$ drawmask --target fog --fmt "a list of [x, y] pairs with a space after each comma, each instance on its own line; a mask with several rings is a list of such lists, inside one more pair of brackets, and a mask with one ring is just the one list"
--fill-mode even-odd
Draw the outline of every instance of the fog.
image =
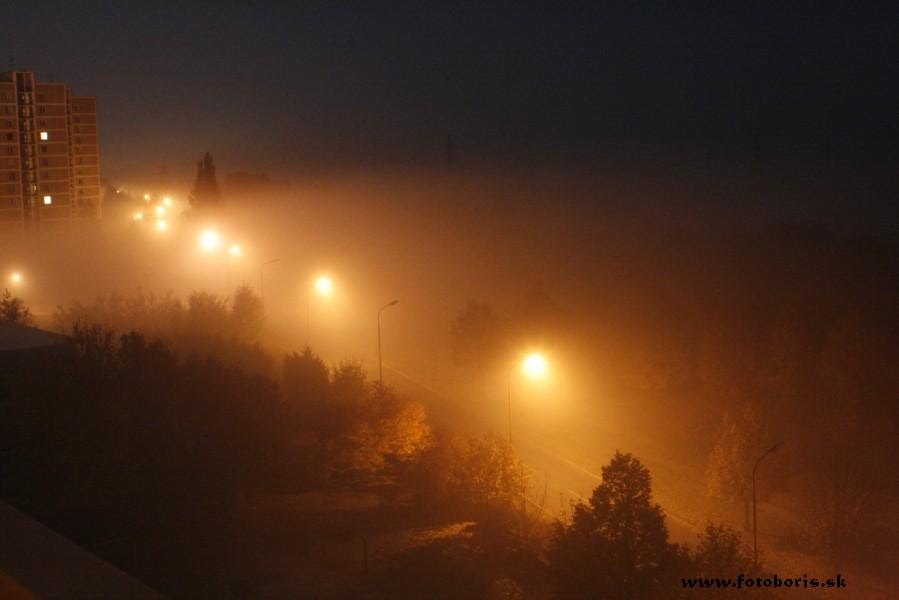
[[[747, 401], [762, 415], [764, 439], [786, 442], [772, 469], [775, 499], [764, 515], [784, 527], [800, 527], [801, 465], [820, 446], [830, 450], [848, 442], [869, 470], [877, 450], [854, 445], [867, 438], [895, 445], [897, 380], [887, 367], [896, 364], [897, 246], [883, 208], [858, 215], [851, 177], [815, 167], [777, 177], [752, 167], [730, 173], [633, 165], [587, 171], [554, 170], [477, 172], [470, 168], [313, 175], [243, 189], [225, 188], [226, 214], [212, 219], [190, 213], [188, 180], [163, 188], [146, 181], [118, 182], [109, 191], [99, 227], [3, 242], [6, 270], [20, 270], [25, 280], [14, 291], [28, 303], [41, 326], [54, 328], [57, 306], [94, 302], [97, 296], [170, 293], [181, 298], [198, 289], [228, 297], [243, 282], [259, 293], [264, 276], [265, 325], [260, 344], [276, 361], [308, 344], [330, 365], [356, 360], [377, 377], [378, 309], [395, 298], [400, 302], [381, 313], [384, 382], [424, 405], [433, 426], [474, 434], [509, 433], [529, 472], [529, 500], [548, 518], [563, 517], [600, 482], [599, 471], [616, 449], [636, 452], [653, 474], [655, 497], [664, 505], [673, 541], [691, 543], [704, 522], [716, 515], [740, 522], [741, 508], [705, 496], [708, 459], [726, 415], [737, 415]], [[453, 359], [451, 324], [471, 299], [491, 306], [505, 330], [503, 350], [474, 373]], [[876, 535], [867, 530], [852, 538], [853, 565], [870, 559], [870, 586], [888, 578], [888, 563], [873, 561]], [[524, 353], [538, 349], [550, 362], [550, 377], [536, 385], [522, 380], [509, 369]], [[831, 431], [844, 418], [863, 423], [847, 441], [819, 441], [796, 425], [806, 421]], [[895, 504], [895, 465], [880, 482], [875, 512]], [[163, 194], [172, 197], [163, 232], [153, 228], [151, 208]], [[210, 227], [219, 232], [222, 246], [213, 253], [200, 250], [197, 236]], [[311, 285], [320, 274], [333, 279], [334, 295], [321, 298]], [[896, 181], [868, 185], [878, 203]], [[794, 546], [772, 542], [772, 558]], [[240, 256], [229, 256], [228, 246], [240, 244]]]

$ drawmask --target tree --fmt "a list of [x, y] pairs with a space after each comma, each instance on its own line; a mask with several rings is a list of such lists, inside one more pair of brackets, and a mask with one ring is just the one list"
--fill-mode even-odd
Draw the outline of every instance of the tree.
[[189, 197], [191, 207], [198, 212], [216, 212], [222, 209], [222, 201], [218, 183], [216, 177], [216, 171], [212, 157], [209, 152], [206, 152], [202, 160], [198, 162], [197, 178]]
[[15, 323], [23, 325], [31, 325], [33, 322], [33, 318], [29, 308], [25, 304], [23, 300], [17, 297], [12, 296], [9, 290], [5, 288], [2, 298], [0, 298], [0, 321]]
[[699, 542], [693, 554], [694, 565], [697, 570], [697, 576], [712, 577], [720, 576], [726, 573], [750, 572], [752, 568], [752, 558], [739, 533], [727, 525], [709, 522], [702, 533], [698, 535]]
[[734, 502], [741, 502], [743, 506], [745, 529], [750, 529], [750, 505], [752, 497], [752, 472], [754, 464], [766, 446], [761, 424], [754, 406], [748, 402], [743, 408], [737, 420], [725, 414], [718, 439], [712, 449], [707, 470], [707, 484], [710, 495]]
[[[711, 579], [731, 576], [735, 574], [751, 574], [756, 571], [749, 548], [744, 543], [740, 534], [727, 525], [709, 522], [702, 533], [698, 535], [699, 542], [691, 555], [690, 577]], [[745, 597], [745, 590], [718, 588], [703, 588], [701, 597], [716, 600], [724, 600]], [[763, 588], [753, 590], [753, 595], [760, 598], [772, 598], [771, 591]]]
[[327, 400], [329, 392], [328, 387], [330, 383], [328, 376], [328, 367], [325, 362], [306, 345], [301, 355], [294, 352], [284, 357], [284, 363], [282, 369], [282, 385], [285, 399], [294, 407], [302, 406], [309, 408], [314, 407], [322, 408]]
[[469, 438], [458, 462], [454, 467], [452, 475], [452, 484], [463, 502], [473, 505], [497, 504], [510, 508], [523, 499], [526, 489], [526, 477], [523, 464], [508, 441], [493, 434], [488, 434], [480, 438]]
[[679, 547], [668, 542], [668, 534], [661, 506], [652, 502], [650, 473], [634, 456], [616, 452], [610, 463], [602, 468], [602, 482], [594, 491], [588, 504], [580, 503], [575, 507], [571, 525], [558, 524], [550, 552], [550, 565], [560, 597], [617, 600], [636, 600], [672, 597], [674, 590], [667, 576], [682, 557]]
[[453, 358], [457, 365], [472, 369], [483, 387], [485, 383], [484, 376], [488, 367], [503, 354], [504, 336], [499, 317], [489, 305], [471, 299], [457, 315], [451, 324], [452, 348]]
[[248, 341], [256, 341], [261, 335], [265, 318], [263, 305], [259, 296], [255, 295], [250, 287], [244, 284], [236, 288], [231, 305], [231, 318], [234, 331], [237, 337]]

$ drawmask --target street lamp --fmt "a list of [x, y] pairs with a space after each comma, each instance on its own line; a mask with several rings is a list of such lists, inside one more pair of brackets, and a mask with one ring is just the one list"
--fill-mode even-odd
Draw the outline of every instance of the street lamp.
[[279, 262], [279, 258], [275, 258], [260, 264], [260, 299], [264, 307], [265, 300], [264, 295], [264, 268], [268, 265], [273, 264]]
[[201, 232], [199, 239], [200, 248], [204, 251], [209, 252], [213, 252], [217, 250], [222, 242], [219, 234], [216, 230], [208, 229]]
[[[334, 285], [331, 278], [323, 275], [317, 278], [312, 286], [317, 294], [324, 297], [329, 297], [333, 295], [334, 289]], [[312, 289], [307, 289], [306, 298], [306, 345], [311, 347], [311, 301]]]
[[532, 379], [541, 379], [545, 378], [548, 372], [548, 363], [544, 355], [536, 352], [532, 352], [525, 356], [520, 363], [512, 363], [508, 372], [508, 400], [507, 404], [508, 414], [508, 434], [510, 446], [512, 442], [511, 410], [512, 402], [512, 383], [513, 375], [516, 366], [520, 366], [522, 373], [526, 376]]
[[381, 314], [384, 310], [399, 303], [397, 298], [379, 308], [378, 313], [378, 355], [379, 377], [379, 388], [383, 391], [383, 379], [382, 356], [381, 333]]
[[766, 450], [755, 462], [752, 473], [752, 493], [753, 515], [753, 565], [758, 568], [758, 555], [757, 532], [757, 513], [756, 506], [757, 502], [756, 495], [756, 472], [762, 460], [770, 454], [778, 450], [783, 443], [779, 441]]
[[17, 286], [22, 284], [24, 280], [23, 275], [18, 271], [14, 271], [10, 273], [8, 280], [9, 279], [10, 284]]

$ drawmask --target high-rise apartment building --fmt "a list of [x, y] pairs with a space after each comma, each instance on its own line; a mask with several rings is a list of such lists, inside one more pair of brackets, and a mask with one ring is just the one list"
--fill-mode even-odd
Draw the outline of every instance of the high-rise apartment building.
[[12, 231], [43, 231], [71, 227], [74, 222], [99, 219], [102, 211], [99, 159], [99, 147], [96, 102], [95, 98], [73, 95], [67, 85], [60, 83], [38, 83], [33, 72], [12, 71], [0, 74], [0, 234]]

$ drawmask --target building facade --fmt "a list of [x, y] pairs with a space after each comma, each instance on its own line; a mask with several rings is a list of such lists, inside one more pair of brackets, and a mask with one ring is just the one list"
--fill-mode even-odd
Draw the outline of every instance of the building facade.
[[16, 231], [45, 231], [71, 227], [75, 222], [99, 219], [102, 215], [98, 129], [95, 97], [74, 96], [65, 83], [38, 83], [33, 72], [12, 71], [0, 74], [0, 234]]

